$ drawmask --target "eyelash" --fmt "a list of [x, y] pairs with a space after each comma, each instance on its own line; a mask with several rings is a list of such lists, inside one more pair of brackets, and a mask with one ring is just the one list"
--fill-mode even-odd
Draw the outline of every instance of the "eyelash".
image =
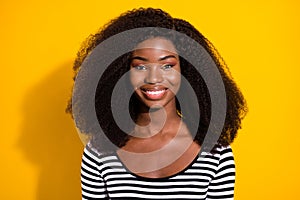
[[174, 65], [170, 64], [166, 64], [161, 67], [165, 70], [167, 70], [172, 69]]
[[140, 70], [146, 70], [146, 66], [144, 65], [137, 65], [139, 66], [134, 66], [135, 69]]
[[[166, 65], [162, 65], [161, 68], [161, 69], [166, 70], [171, 70], [169, 69], [173, 68], [174, 65], [170, 64], [164, 64]], [[140, 70], [147, 70], [147, 67], [144, 65], [137, 65], [139, 66], [134, 66], [135, 69]]]

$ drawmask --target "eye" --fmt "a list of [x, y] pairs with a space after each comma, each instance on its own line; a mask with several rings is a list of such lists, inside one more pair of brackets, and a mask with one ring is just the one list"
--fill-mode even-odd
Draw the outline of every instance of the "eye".
[[132, 66], [137, 70], [146, 70], [148, 68], [144, 65], [138, 65], [136, 66]]
[[172, 69], [174, 65], [170, 64], [166, 64], [162, 66], [163, 71], [164, 70], [168, 70]]

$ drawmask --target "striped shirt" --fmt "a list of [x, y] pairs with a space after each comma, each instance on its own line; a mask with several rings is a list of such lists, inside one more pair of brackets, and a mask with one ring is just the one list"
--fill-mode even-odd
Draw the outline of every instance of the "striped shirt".
[[160, 178], [147, 178], [138, 176], [130, 172], [123, 164], [116, 153], [112, 153], [108, 155], [99, 154], [87, 145], [83, 154], [81, 172], [82, 199], [157, 199], [161, 200], [170, 199], [213, 199], [232, 200], [234, 195], [235, 171], [235, 167], [233, 155], [230, 146], [217, 148], [214, 154], [202, 152], [202, 156], [197, 156], [189, 166], [177, 174], [168, 177]]

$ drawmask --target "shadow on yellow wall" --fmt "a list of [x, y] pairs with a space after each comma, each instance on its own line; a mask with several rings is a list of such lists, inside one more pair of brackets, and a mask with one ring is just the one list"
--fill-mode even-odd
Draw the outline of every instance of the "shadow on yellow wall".
[[[23, 108], [24, 110], [24, 116], [22, 126], [22, 132], [18, 142], [18, 147], [20, 147], [26, 158], [35, 164], [40, 169], [37, 185], [36, 200], [71, 200], [81, 199], [80, 192], [80, 163], [83, 146], [78, 136], [70, 116], [65, 113], [66, 102], [71, 92], [72, 63], [69, 62], [59, 68], [41, 81], [29, 91], [24, 100]], [[21, 178], [30, 178], [25, 175]]]

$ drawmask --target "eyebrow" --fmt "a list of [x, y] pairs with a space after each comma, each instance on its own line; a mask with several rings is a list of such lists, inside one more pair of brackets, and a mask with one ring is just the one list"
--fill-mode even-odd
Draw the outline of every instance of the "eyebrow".
[[[174, 58], [177, 59], [176, 56], [172, 55], [168, 55], [160, 58], [159, 59], [158, 61], [162, 61], [170, 58]], [[140, 56], [135, 56], [131, 58], [131, 60], [138, 59], [136, 60], [148, 61], [148, 59]]]

